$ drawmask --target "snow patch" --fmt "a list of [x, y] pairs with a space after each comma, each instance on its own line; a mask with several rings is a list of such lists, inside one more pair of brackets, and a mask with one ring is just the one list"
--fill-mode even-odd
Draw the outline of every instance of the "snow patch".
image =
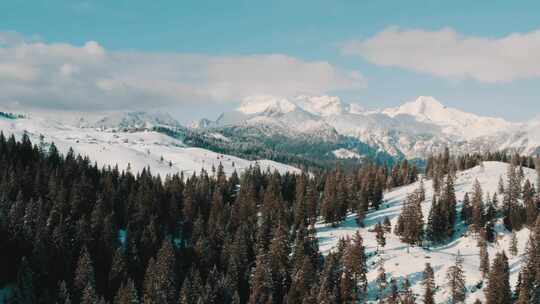
[[347, 149], [341, 148], [336, 150], [335, 150], [332, 152], [336, 158], [343, 159], [361, 159], [362, 157], [361, 155], [356, 152]]

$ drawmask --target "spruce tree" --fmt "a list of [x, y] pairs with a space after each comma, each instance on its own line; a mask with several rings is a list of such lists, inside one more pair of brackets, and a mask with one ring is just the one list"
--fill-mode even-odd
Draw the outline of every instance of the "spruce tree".
[[82, 296], [82, 292], [87, 290], [85, 289], [90, 289], [88, 292], [92, 294], [95, 293], [95, 275], [93, 263], [89, 253], [85, 246], [81, 251], [75, 272], [75, 276], [73, 280], [73, 285], [74, 289], [77, 293], [75, 298], [79, 298]]
[[513, 231], [511, 234], [510, 238], [509, 251], [512, 256], [516, 256], [518, 253], [518, 243], [516, 233]]
[[126, 283], [121, 286], [118, 290], [116, 295], [114, 299], [114, 304], [138, 304], [140, 303], [138, 298], [137, 291], [135, 287], [134, 282], [130, 279], [128, 279]]
[[386, 272], [384, 266], [384, 259], [380, 256], [379, 259], [377, 263], [377, 275], [376, 282], [378, 290], [378, 299], [381, 300], [384, 298], [385, 294], [385, 290], [387, 286], [387, 279]]
[[176, 291], [175, 268], [175, 251], [170, 241], [166, 239], [163, 242], [156, 259], [155, 268], [154, 281], [152, 282], [156, 288], [155, 293], [156, 298], [159, 303], [173, 303], [176, 295]]
[[486, 299], [486, 304], [496, 304], [511, 303], [512, 301], [509, 279], [509, 269], [508, 260], [504, 252], [499, 252], [496, 256], [491, 267], [485, 291]]
[[488, 277], [489, 273], [489, 254], [488, 254], [486, 241], [482, 239], [480, 239], [478, 243], [479, 249], [479, 259], [480, 257], [479, 269], [481, 272], [484, 279]]
[[82, 294], [80, 302], [82, 304], [97, 304], [99, 300], [99, 298], [97, 294], [96, 293], [95, 288], [91, 285], [93, 284], [88, 283]]
[[423, 273], [422, 284], [424, 287], [424, 296], [423, 303], [426, 304], [434, 304], [434, 293], [435, 285], [434, 272], [430, 264], [431, 263], [426, 263]]
[[464, 301], [466, 293], [465, 284], [465, 276], [463, 268], [463, 260], [461, 256], [459, 250], [456, 256], [455, 264], [449, 267], [447, 274], [447, 279], [451, 303], [460, 303]]
[[391, 278], [390, 283], [390, 293], [387, 298], [387, 303], [390, 304], [398, 304], [399, 298], [399, 292], [396, 280], [393, 278]]
[[19, 269], [17, 276], [17, 280], [13, 295], [12, 303], [17, 304], [31, 304], [36, 302], [33, 278], [33, 273], [28, 262], [25, 257], [23, 257], [20, 264]]
[[382, 225], [381, 223], [377, 223], [375, 227], [376, 238], [378, 246], [377, 251], [379, 247], [383, 250], [386, 244], [385, 230]]
[[359, 294], [364, 293], [367, 289], [368, 284], [367, 275], [368, 270], [367, 267], [367, 258], [365, 252], [365, 248], [363, 244], [363, 239], [358, 231], [357, 231], [354, 236], [351, 243], [348, 246], [345, 251], [343, 264], [345, 268], [349, 269], [351, 274], [354, 286], [355, 292]]
[[415, 302], [415, 298], [414, 294], [411, 289], [411, 285], [409, 280], [410, 279], [406, 278], [404, 284], [403, 289], [403, 294], [401, 298], [401, 303], [404, 304], [414, 304]]
[[56, 303], [59, 304], [66, 304], [71, 303], [71, 297], [65, 281], [62, 281], [59, 286], [58, 295], [57, 293]]
[[389, 216], [385, 216], [385, 217], [383, 221], [383, 225], [385, 232], [390, 233], [391, 231], [391, 223], [388, 217]]
[[249, 297], [248, 304], [254, 304], [267, 303], [271, 299], [273, 284], [271, 269], [270, 263], [267, 254], [262, 252], [257, 256], [256, 265], [252, 274], [251, 285], [251, 293]]
[[472, 203], [471, 201], [472, 206], [471, 219], [473, 231], [476, 233], [479, 233], [481, 228], [484, 226], [484, 210], [483, 197], [482, 188], [478, 180], [475, 180], [473, 186]]
[[520, 273], [520, 283], [517, 290], [518, 294], [518, 298], [516, 304], [530, 304], [532, 299], [531, 288], [534, 285], [530, 276], [530, 272], [526, 264], [522, 266], [522, 270]]
[[395, 231], [398, 236], [400, 236], [402, 241], [410, 245], [421, 245], [424, 233], [423, 228], [423, 217], [421, 207], [421, 202], [417, 193], [408, 194], [401, 211]]
[[469, 194], [467, 193], [465, 193], [463, 200], [462, 207], [460, 215], [461, 220], [465, 223], [467, 224], [471, 224], [472, 212], [472, 207], [470, 201]]

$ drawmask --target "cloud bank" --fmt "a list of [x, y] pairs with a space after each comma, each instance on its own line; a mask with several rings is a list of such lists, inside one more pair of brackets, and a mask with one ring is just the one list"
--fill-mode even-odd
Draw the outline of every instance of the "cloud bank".
[[516, 33], [497, 39], [461, 35], [451, 28], [445, 28], [438, 31], [410, 30], [391, 27], [367, 39], [348, 42], [343, 48], [344, 53], [360, 56], [369, 62], [380, 66], [397, 67], [440, 77], [462, 79], [473, 79], [482, 83], [499, 83], [510, 82], [515, 80], [540, 76], [540, 30], [524, 33]]
[[178, 53], [155, 53], [131, 51], [108, 51], [97, 42], [90, 41], [81, 46], [64, 43], [47, 43], [40, 41], [25, 39], [15, 33], [0, 33], [0, 104], [6, 104], [53, 109], [88, 110], [108, 110], [163, 107], [168, 106], [195, 105], [202, 103], [222, 103], [240, 100], [251, 95], [268, 94], [284, 96], [303, 94], [319, 94], [343, 90], [357, 90], [365, 87], [365, 80], [359, 72], [340, 69], [324, 61], [307, 61], [280, 54], [241, 56], [214, 56]]

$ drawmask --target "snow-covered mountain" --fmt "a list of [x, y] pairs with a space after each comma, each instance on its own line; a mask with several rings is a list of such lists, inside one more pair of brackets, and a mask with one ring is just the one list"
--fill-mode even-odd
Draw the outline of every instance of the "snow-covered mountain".
[[[456, 237], [446, 244], [428, 249], [413, 247], [408, 250], [408, 246], [392, 233], [387, 233], [385, 250], [377, 252], [377, 242], [375, 233], [371, 232], [376, 224], [383, 221], [385, 217], [389, 218], [394, 228], [407, 195], [418, 189], [420, 181], [410, 185], [389, 191], [384, 196], [384, 202], [381, 209], [367, 214], [364, 221], [365, 227], [359, 227], [355, 221], [355, 214], [350, 214], [345, 221], [337, 227], [330, 227], [321, 222], [316, 225], [321, 253], [326, 254], [335, 249], [340, 238], [352, 237], [357, 230], [362, 235], [368, 257], [368, 274], [369, 286], [368, 291], [369, 303], [376, 303], [377, 288], [375, 282], [377, 275], [377, 261], [381, 258], [385, 261], [384, 265], [388, 277], [393, 277], [402, 283], [407, 277], [412, 285], [412, 289], [419, 300], [423, 294], [424, 288], [420, 282], [425, 263], [430, 263], [434, 271], [437, 290], [435, 297], [435, 303], [446, 303], [450, 296], [446, 284], [446, 274], [449, 267], [453, 265], [458, 252], [462, 255], [467, 288], [466, 303], [472, 303], [477, 299], [485, 302], [483, 289], [487, 285], [477, 288], [483, 280], [479, 267], [479, 250], [476, 237], [472, 235], [457, 233]], [[459, 208], [466, 193], [472, 193], [475, 180], [479, 181], [484, 192], [493, 194], [497, 192], [499, 177], [506, 178], [508, 164], [499, 162], [484, 162], [483, 165], [458, 173], [455, 181], [456, 189], [456, 196]], [[524, 228], [517, 233], [518, 251], [517, 256], [509, 256], [510, 274], [510, 282], [512, 287], [516, 286], [523, 256], [529, 235], [529, 229]], [[505, 229], [503, 224], [500, 220], [495, 226], [497, 242], [487, 245], [491, 261], [496, 253], [504, 250], [508, 253], [511, 237], [511, 233]], [[425, 180], [426, 198], [422, 205], [422, 211], [425, 224], [427, 221], [433, 195], [432, 180]], [[524, 175], [532, 184], [537, 180], [534, 170], [524, 168]]]
[[223, 126], [234, 125], [257, 130], [266, 135], [282, 135], [299, 137], [311, 139], [321, 139], [327, 141], [336, 141], [338, 137], [337, 132], [314, 112], [308, 111], [295, 103], [284, 98], [278, 98], [270, 96], [255, 96], [257, 97], [248, 98], [243, 101], [239, 108], [233, 111], [222, 114], [212, 126]]
[[483, 117], [456, 109], [447, 107], [432, 97], [420, 96], [415, 100], [404, 104], [395, 108], [387, 108], [381, 112], [393, 118], [400, 116], [410, 116], [414, 117], [416, 121], [440, 126], [442, 132], [451, 136], [456, 136], [468, 139], [480, 137], [507, 130], [515, 125], [499, 118]]
[[83, 120], [84, 123], [79, 124], [80, 127], [100, 128], [106, 130], [126, 130], [149, 129], [160, 126], [173, 127], [181, 127], [181, 124], [175, 119], [167, 113], [157, 112], [152, 113], [148, 112], [137, 111], [135, 112], [115, 112], [104, 115], [94, 122], [90, 122]]
[[50, 119], [28, 115], [23, 118], [0, 117], [0, 129], [7, 137], [12, 134], [20, 138], [26, 131], [34, 144], [42, 143], [47, 145], [53, 142], [63, 154], [71, 148], [78, 154], [88, 156], [100, 166], [113, 166], [118, 165], [119, 169], [124, 170], [130, 165], [132, 172], [139, 172], [149, 166], [152, 172], [163, 176], [180, 172], [190, 174], [204, 169], [211, 173], [212, 166], [216, 168], [221, 162], [226, 173], [231, 174], [235, 171], [239, 172], [257, 164], [263, 169], [277, 170], [281, 172], [300, 172], [297, 168], [268, 160], [253, 161], [200, 148], [190, 147], [180, 140], [155, 131], [150, 127], [157, 126], [177, 126], [178, 122], [167, 116], [156, 116], [143, 113], [124, 113], [99, 119], [95, 126], [87, 125], [83, 127], [70, 125]]
[[424, 158], [431, 154], [439, 152], [447, 146], [455, 153], [483, 152], [487, 150], [515, 150], [523, 154], [536, 154], [540, 149], [540, 136], [536, 131], [540, 125], [540, 119], [522, 123], [509, 122], [500, 118], [484, 117], [445, 106], [433, 97], [421, 96], [398, 107], [368, 111], [357, 105], [343, 102], [339, 97], [329, 96], [301, 96], [290, 99], [267, 96], [260, 96], [246, 99], [238, 109], [223, 114], [214, 122], [206, 120], [198, 125], [199, 129], [233, 126], [240, 128], [255, 128], [292, 137], [303, 136], [328, 141], [335, 140], [342, 136], [352, 137], [368, 145], [397, 157], [413, 158]]

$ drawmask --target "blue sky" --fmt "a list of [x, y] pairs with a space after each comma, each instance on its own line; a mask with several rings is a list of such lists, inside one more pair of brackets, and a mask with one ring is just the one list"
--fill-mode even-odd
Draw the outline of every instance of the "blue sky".
[[[527, 119], [540, 113], [540, 64], [540, 54], [520, 54], [538, 50], [540, 1], [300, 1], [79, 1], [37, 0], [33, 1], [1, 1], [0, 6], [0, 31], [23, 37], [23, 41], [40, 41], [47, 45], [64, 44], [82, 49], [91, 40], [107, 53], [134, 53], [160, 57], [150, 60], [145, 56], [143, 61], [165, 61], [164, 54], [186, 54], [206, 57], [195, 65], [213, 66], [214, 58], [234, 58], [244, 64], [246, 58], [276, 54], [287, 56], [278, 65], [292, 58], [301, 62], [302, 67], [293, 66], [310, 74], [326, 69], [312, 63], [325, 63], [332, 67], [331, 75], [297, 84], [309, 92], [340, 95], [345, 101], [356, 102], [368, 108], [394, 106], [420, 95], [431, 95], [448, 105], [485, 115], [501, 116], [513, 120]], [[227, 83], [227, 95], [213, 83], [211, 96], [201, 96], [199, 88], [177, 98], [197, 100], [194, 115], [214, 114], [231, 106], [246, 94], [258, 93], [237, 88], [247, 76], [238, 76], [237, 83]], [[166, 78], [170, 83], [189, 80], [190, 84], [205, 76], [190, 64], [188, 59], [182, 58], [178, 67], [198, 76], [183, 75]], [[169, 107], [186, 115], [188, 102], [168, 100], [159, 103], [159, 107]], [[453, 40], [455, 33], [458, 42], [449, 44], [447, 57], [440, 57], [440, 50], [436, 45], [440, 36]], [[21, 96], [14, 92], [10, 99], [29, 105], [38, 104], [30, 99], [39, 91], [34, 83], [32, 94]], [[294, 89], [281, 90], [282, 83], [277, 82], [260, 90], [267, 95], [275, 88], [279, 95], [295, 94]], [[130, 98], [153, 98], [152, 94], [137, 87], [136, 93], [130, 92]], [[93, 70], [92, 66], [70, 63], [66, 70], [82, 71]], [[109, 104], [112, 97], [101, 92], [93, 99], [99, 104]], [[392, 44], [395, 53], [387, 54], [384, 47], [396, 37], [403, 38], [401, 44]], [[160, 79], [162, 74], [173, 75], [174, 71], [151, 68], [153, 78]], [[500, 44], [509, 49], [510, 55], [491, 56]], [[452, 60], [463, 58], [463, 63], [439, 66], [449, 55]], [[249, 62], [244, 71], [259, 70], [256, 61], [269, 59], [256, 57], [255, 63]], [[408, 59], [419, 52], [411, 46], [412, 42], [429, 59]], [[283, 63], [283, 69], [272, 71], [275, 75], [286, 74], [289, 66]], [[506, 39], [513, 33], [521, 33], [523, 39]], [[55, 104], [53, 94], [49, 101], [42, 101], [39, 105]], [[516, 66], [502, 65], [500, 61], [517, 62]], [[116, 82], [107, 81], [107, 88], [117, 88]], [[63, 59], [55, 58], [51, 60], [64, 67]], [[130, 87], [143, 80], [131, 78]], [[131, 70], [126, 62], [117, 69]], [[95, 81], [89, 75], [78, 80]], [[463, 53], [472, 48], [474, 56]], [[107, 70], [102, 76], [117, 73]], [[360, 77], [349, 77], [351, 73], [358, 73]], [[164, 87], [164, 83], [156, 83], [155, 87]], [[321, 85], [326, 78], [332, 83]], [[469, 44], [468, 39], [481, 40]], [[146, 65], [135, 70], [150, 69]], [[148, 102], [140, 101], [137, 105], [142, 106]], [[258, 87], [258, 82], [246, 84]], [[478, 59], [483, 63], [476, 67]], [[39, 66], [51, 66], [42, 62]], [[261, 82], [269, 82], [263, 76]], [[121, 61], [130, 62], [123, 56]]]

